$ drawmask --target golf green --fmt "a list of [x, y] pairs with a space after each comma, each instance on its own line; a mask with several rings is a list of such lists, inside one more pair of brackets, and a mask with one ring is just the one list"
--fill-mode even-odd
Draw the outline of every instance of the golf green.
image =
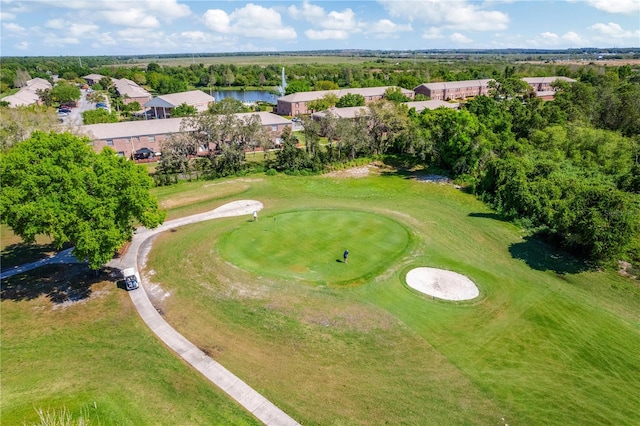
[[[357, 283], [360, 279], [372, 277], [380, 273], [401, 256], [410, 244], [410, 232], [404, 225], [386, 216], [358, 211], [334, 210], [302, 210], [260, 218], [258, 222], [247, 222], [224, 236], [220, 243], [220, 252], [225, 259], [238, 267], [260, 275], [286, 278], [326, 284], [344, 284]], [[343, 262], [344, 250], [349, 250], [348, 263]]]

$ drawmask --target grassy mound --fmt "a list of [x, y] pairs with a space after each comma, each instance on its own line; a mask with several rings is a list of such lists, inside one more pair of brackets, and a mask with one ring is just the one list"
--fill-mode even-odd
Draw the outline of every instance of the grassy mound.
[[[245, 223], [225, 236], [220, 243], [220, 252], [228, 261], [242, 268], [260, 275], [332, 284], [343, 283], [352, 283], [378, 274], [401, 255], [407, 247], [410, 239], [408, 230], [398, 222], [384, 216], [364, 212], [343, 210], [304, 210], [261, 218], [258, 223], [251, 222]], [[343, 251], [348, 248], [350, 252], [347, 264], [343, 263]]]

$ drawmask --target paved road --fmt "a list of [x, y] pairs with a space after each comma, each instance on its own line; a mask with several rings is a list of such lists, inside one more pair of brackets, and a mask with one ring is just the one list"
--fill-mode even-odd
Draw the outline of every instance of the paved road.
[[[185, 338], [165, 321], [152, 304], [144, 287], [146, 283], [143, 275], [140, 289], [129, 292], [130, 297], [143, 320], [162, 341], [209, 380], [220, 388], [265, 424], [271, 426], [293, 426], [300, 424], [224, 367], [208, 356]], [[218, 218], [247, 215], [252, 218], [253, 212], [263, 209], [262, 203], [250, 200], [239, 200], [224, 205], [211, 211], [169, 221], [153, 230], [138, 228], [127, 251], [122, 257], [111, 261], [106, 265], [123, 270], [128, 267], [135, 267], [139, 270], [144, 268], [146, 261], [146, 254], [150, 248], [152, 237], [162, 232], [185, 225]], [[50, 263], [66, 263], [76, 261], [68, 249], [51, 258], [2, 272], [1, 279]]]

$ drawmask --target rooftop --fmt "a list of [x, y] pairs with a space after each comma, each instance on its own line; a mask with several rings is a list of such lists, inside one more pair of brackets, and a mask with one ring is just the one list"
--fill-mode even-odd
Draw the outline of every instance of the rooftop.
[[[169, 134], [182, 132], [181, 125], [183, 118], [167, 118], [169, 119], [151, 120], [146, 120], [112, 123], [105, 123], [80, 126], [80, 131], [94, 140], [116, 139], [152, 135]], [[287, 124], [291, 124], [291, 121], [269, 112], [255, 112], [253, 113], [245, 113], [235, 114], [235, 116], [242, 119], [249, 116], [254, 115], [259, 116], [261, 121], [264, 126], [269, 126]]]
[[[314, 91], [306, 92], [297, 92], [277, 99], [287, 102], [306, 102], [321, 99], [328, 94], [333, 94], [340, 98], [345, 95], [350, 94], [358, 94], [364, 97], [377, 96], [382, 96], [387, 89], [394, 87], [395, 86], [386, 86], [382, 87], [360, 88], [350, 88], [335, 90]], [[411, 96], [413, 95], [413, 91], [401, 88], [403, 94]]]
[[145, 107], [158, 107], [173, 108], [185, 103], [188, 105], [193, 105], [203, 103], [215, 102], [216, 99], [200, 90], [191, 91], [169, 94], [158, 96], [144, 104]]
[[124, 97], [126, 95], [130, 98], [151, 97], [150, 93], [131, 80], [125, 78], [119, 79], [111, 78], [116, 88], [120, 95]]

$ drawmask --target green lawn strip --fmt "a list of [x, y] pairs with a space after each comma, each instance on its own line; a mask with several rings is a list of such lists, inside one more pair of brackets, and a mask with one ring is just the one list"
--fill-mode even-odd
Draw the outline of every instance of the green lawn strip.
[[[305, 423], [362, 422], [372, 406], [380, 408], [369, 423], [414, 423], [420, 418], [446, 423], [447, 415], [455, 415], [454, 423], [486, 424], [504, 417], [512, 423], [547, 424], [598, 424], [609, 418], [624, 425], [638, 421], [638, 376], [640, 332], [634, 310], [637, 306], [634, 283], [609, 272], [566, 272], [561, 267], [573, 268], [570, 262], [556, 262], [550, 255], [544, 264], [512, 248], [527, 242], [518, 228], [496, 219], [479, 200], [452, 188], [388, 176], [362, 179], [337, 179], [277, 176], [252, 183], [242, 197], [261, 200], [265, 205], [259, 224], [247, 223], [248, 218], [222, 220], [185, 228], [157, 239], [148, 261], [158, 281], [173, 293], [162, 309], [184, 334], [212, 352], [215, 358], [269, 396], [277, 404]], [[258, 275], [233, 265], [233, 257], [221, 257], [235, 236], [244, 246], [245, 229], [259, 228], [266, 217], [317, 208], [376, 213], [394, 219], [412, 231], [413, 248], [379, 275], [362, 285], [342, 288], [302, 284], [294, 277]], [[433, 301], [404, 285], [404, 274], [414, 266], [435, 266], [463, 273], [476, 282], [482, 294], [478, 301], [460, 303]], [[292, 257], [300, 248], [290, 241], [280, 249]], [[398, 396], [399, 381], [407, 391]]]
[[[2, 411], [0, 418], [2, 424], [39, 424], [36, 409], [40, 408], [47, 412], [62, 412], [65, 408], [75, 419], [81, 415], [92, 424], [117, 424], [128, 425], [151, 424], [260, 424], [252, 416], [176, 357], [170, 350], [163, 346], [141, 321], [134, 309], [126, 292], [117, 288], [113, 283], [92, 278], [87, 281], [83, 272], [77, 272], [70, 277], [70, 267], [44, 267], [29, 274], [29, 286], [33, 285], [38, 291], [16, 292], [15, 288], [27, 274], [3, 281], [2, 318]], [[52, 303], [50, 299], [64, 289], [69, 279], [79, 283], [76, 287], [90, 286], [90, 297], [74, 303]]]

